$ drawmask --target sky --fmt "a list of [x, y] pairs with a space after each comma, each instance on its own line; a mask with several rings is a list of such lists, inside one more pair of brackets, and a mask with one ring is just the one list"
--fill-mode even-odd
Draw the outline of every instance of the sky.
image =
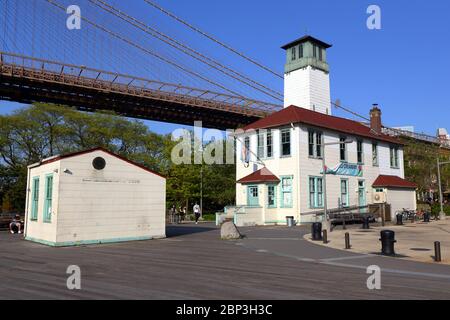
[[[372, 103], [378, 103], [383, 111], [383, 123], [388, 126], [414, 126], [416, 131], [434, 135], [439, 127], [450, 128], [450, 41], [450, 1], [444, 0], [371, 0], [329, 0], [315, 1], [293, 0], [276, 1], [268, 0], [198, 0], [192, 1], [170, 0], [157, 0], [159, 4], [175, 14], [269, 67], [282, 73], [285, 60], [285, 53], [281, 46], [308, 33], [334, 46], [328, 50], [328, 61], [330, 65], [331, 90], [332, 100], [339, 99], [343, 105], [363, 115], [368, 115]], [[369, 16], [366, 11], [369, 5], [378, 5], [381, 10], [381, 30], [369, 30], [365, 24]], [[129, 14], [144, 15], [148, 7], [143, 5], [141, 0], [134, 0], [131, 4], [124, 7]], [[181, 126], [152, 122], [147, 122], [152, 131], [168, 133]], [[17, 109], [21, 105], [2, 101], [0, 105], [0, 113], [5, 114]], [[281, 90], [283, 86], [282, 79], [268, 79], [268, 83], [274, 88]], [[110, 0], [116, 5], [125, 4], [124, 0]], [[261, 73], [249, 73], [259, 79]], [[221, 58], [221, 52], [214, 56]], [[237, 64], [244, 69], [245, 64]], [[203, 47], [209, 42], [204, 40]]]

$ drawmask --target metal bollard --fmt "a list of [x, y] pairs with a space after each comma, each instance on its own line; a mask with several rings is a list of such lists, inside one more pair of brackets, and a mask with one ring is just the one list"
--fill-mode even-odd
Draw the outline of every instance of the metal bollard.
[[434, 258], [435, 262], [441, 262], [441, 250], [440, 243], [441, 242], [437, 241], [435, 243], [434, 241], [435, 256]]
[[363, 220], [362, 229], [366, 229], [364, 230], [370, 229], [370, 218], [366, 216], [362, 218], [364, 219]]
[[322, 240], [322, 223], [318, 222], [314, 223], [313, 223], [311, 228], [312, 238], [313, 241], [318, 241]]
[[323, 233], [322, 237], [323, 239], [323, 243], [326, 244], [328, 243], [327, 236], [327, 230], [323, 230], [322, 233]]
[[347, 231], [347, 233], [345, 233], [345, 249], [349, 250], [350, 248], [351, 250], [350, 235]]
[[394, 244], [396, 243], [395, 236], [395, 232], [390, 230], [384, 230], [380, 232], [381, 237], [380, 240], [382, 244], [382, 252], [380, 252], [384, 255], [390, 256], [394, 256], [395, 255]]
[[403, 225], [403, 215], [399, 213], [399, 214], [396, 215], [397, 225]]

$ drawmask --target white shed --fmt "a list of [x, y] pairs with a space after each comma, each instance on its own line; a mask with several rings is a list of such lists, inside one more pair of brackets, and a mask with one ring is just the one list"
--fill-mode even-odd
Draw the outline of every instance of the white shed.
[[378, 190], [383, 192], [386, 196], [385, 202], [391, 205], [391, 220], [395, 221], [396, 217], [395, 216], [396, 212], [405, 209], [413, 210], [417, 210], [417, 199], [416, 192], [417, 186], [416, 184], [396, 176], [380, 175], [373, 184], [373, 188], [375, 189], [375, 193]]
[[165, 238], [166, 179], [155, 172], [101, 148], [59, 156], [44, 160], [28, 167], [25, 237], [28, 240], [52, 246], [67, 246]]

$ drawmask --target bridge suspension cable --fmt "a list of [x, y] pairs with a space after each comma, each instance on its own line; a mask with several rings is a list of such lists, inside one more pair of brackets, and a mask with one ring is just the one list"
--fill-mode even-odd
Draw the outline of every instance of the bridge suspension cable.
[[189, 56], [242, 83], [258, 91], [279, 101], [283, 101], [283, 95], [277, 91], [273, 90], [262, 84], [236, 71], [209, 57], [161, 32], [154, 28], [149, 26], [142, 22], [107, 3], [101, 0], [88, 0], [88, 1], [107, 12], [119, 18], [137, 28], [157, 39], [167, 44]]
[[[173, 61], [168, 59], [157, 53], [140, 45], [121, 35], [108, 29], [107, 28], [96, 23], [85, 17], [76, 15], [79, 18], [92, 26], [136, 48], [148, 54], [153, 56], [162, 61], [187, 73], [204, 81], [230, 93], [236, 96], [242, 97], [242, 95], [230, 89], [215, 81], [208, 78]], [[53, 0], [45, 0], [50, 4], [58, 8], [64, 12], [66, 12], [66, 8], [60, 4]]]
[[144, 2], [160, 11], [166, 15], [184, 25], [194, 31], [205, 37], [228, 50], [266, 71], [279, 78], [284, 79], [283, 75], [267, 67], [253, 59], [249, 57], [243, 53], [235, 49], [221, 41], [196, 27], [163, 8], [154, 2], [149, 0], [144, 0]]

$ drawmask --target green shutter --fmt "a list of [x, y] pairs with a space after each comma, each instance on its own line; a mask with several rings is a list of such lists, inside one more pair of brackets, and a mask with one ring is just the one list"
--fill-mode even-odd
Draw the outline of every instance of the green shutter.
[[45, 185], [45, 199], [43, 216], [44, 218], [44, 222], [49, 223], [51, 222], [52, 208], [53, 185], [53, 174], [51, 174], [46, 176]]
[[34, 177], [36, 178], [33, 178], [32, 188], [31, 203], [31, 215], [30, 219], [33, 221], [37, 221], [38, 217], [39, 196], [39, 181], [40, 181], [39, 177]]

